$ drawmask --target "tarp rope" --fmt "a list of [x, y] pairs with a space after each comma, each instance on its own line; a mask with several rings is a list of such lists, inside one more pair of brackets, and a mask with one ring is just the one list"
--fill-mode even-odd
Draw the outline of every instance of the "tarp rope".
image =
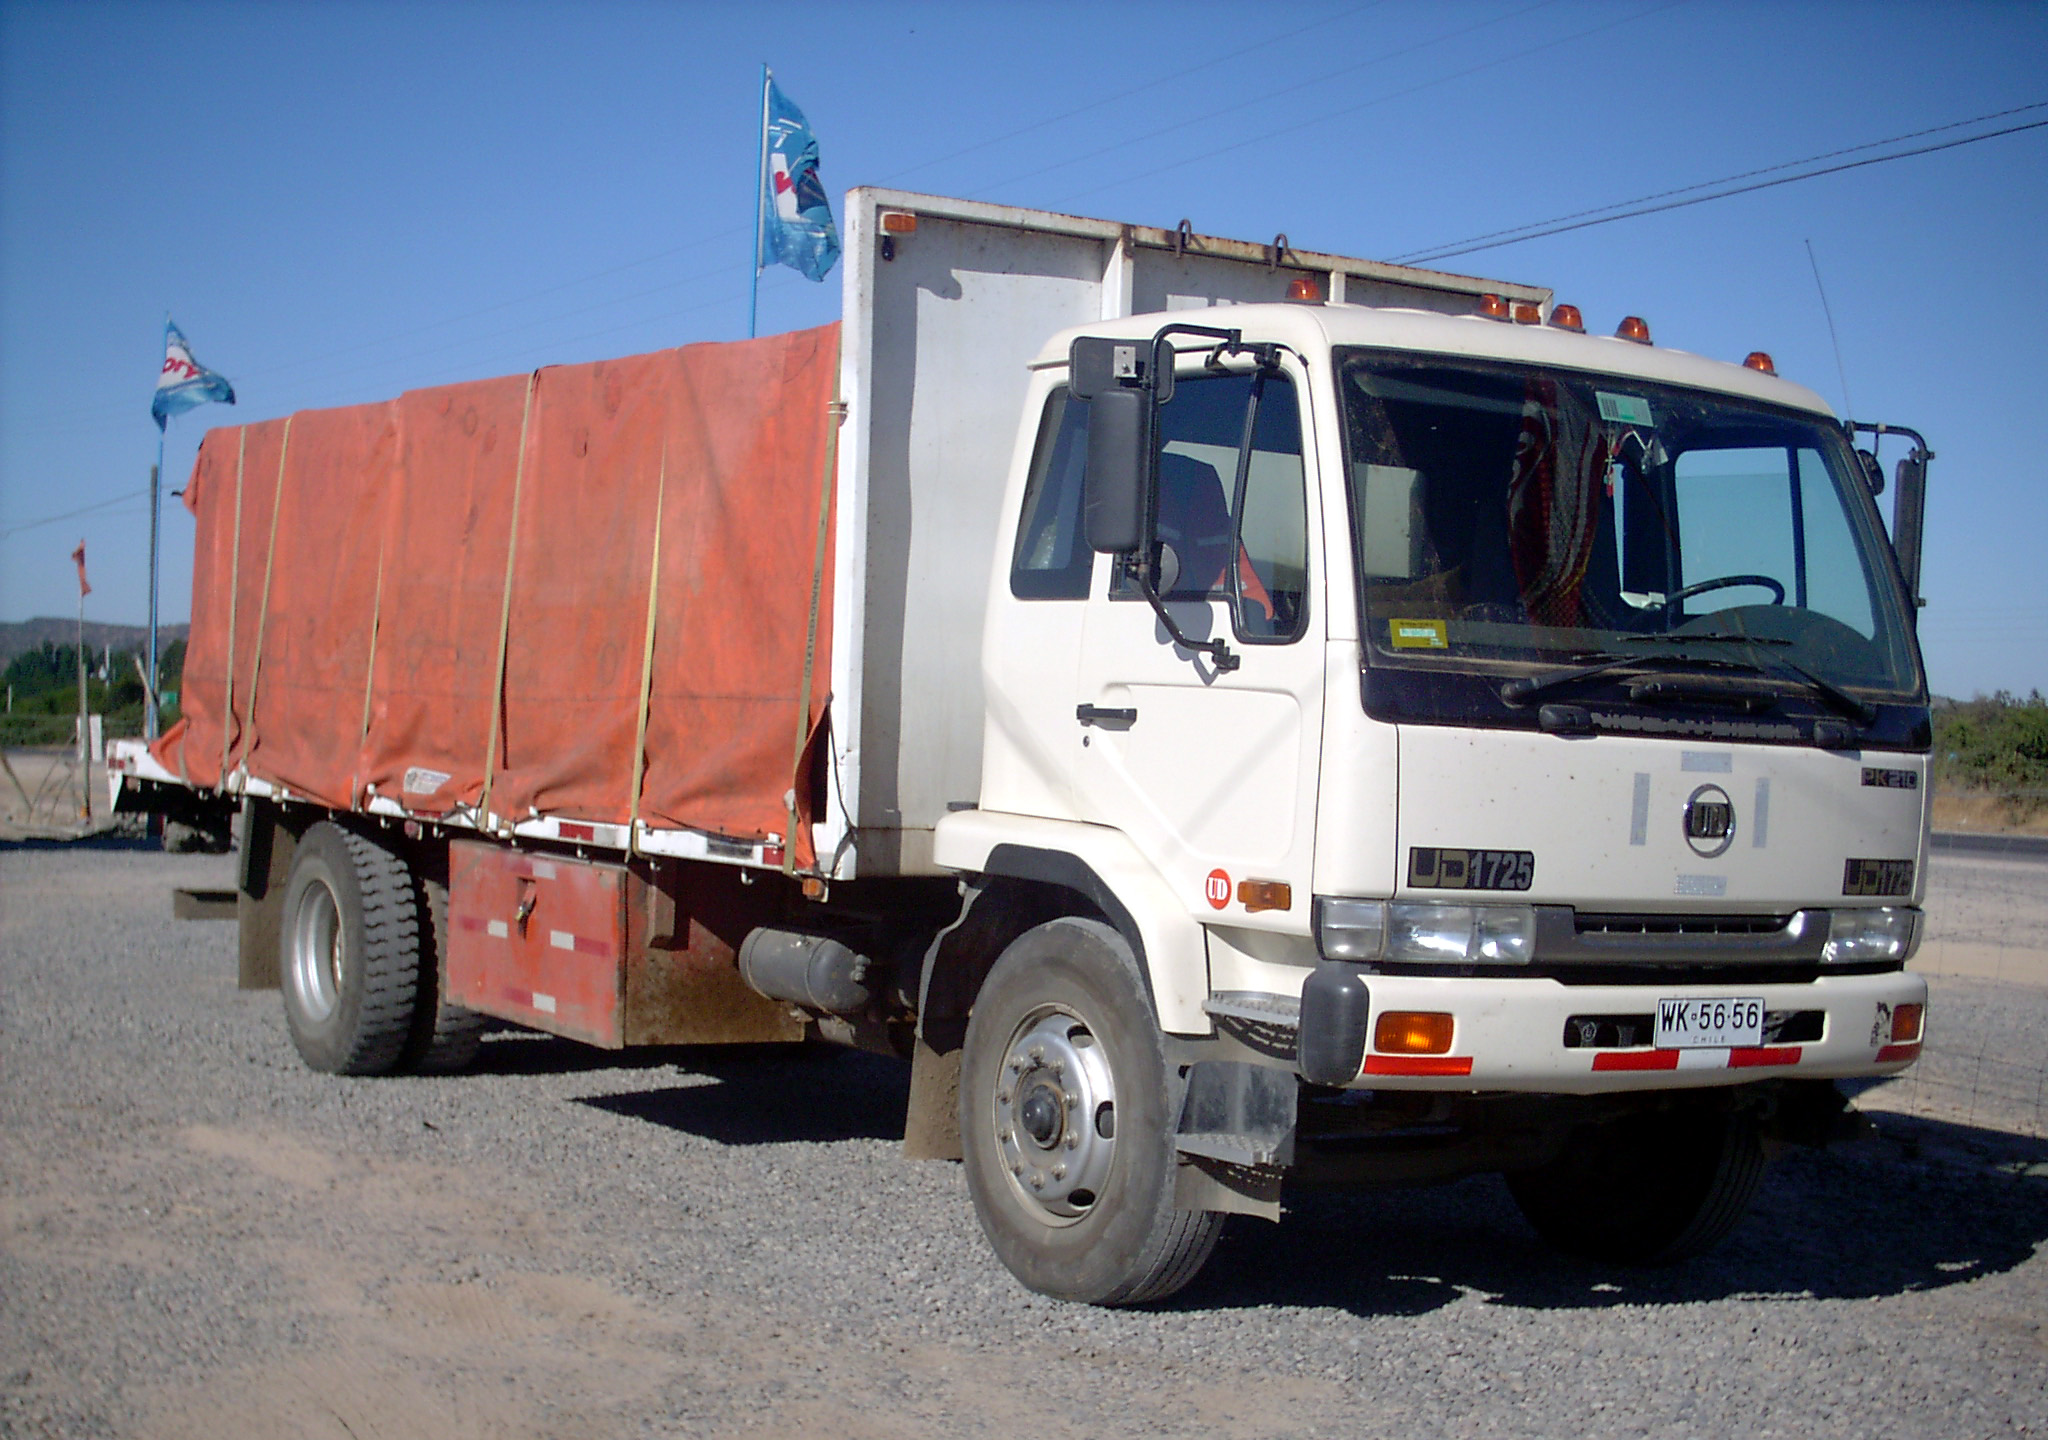
[[499, 738], [499, 725], [503, 703], [509, 634], [509, 616], [516, 561], [519, 523], [529, 427], [538, 373], [537, 369], [528, 375], [516, 465], [496, 660], [496, 670], [491, 700], [489, 735], [484, 762], [484, 779], [476, 817], [477, 829], [488, 828]]
[[827, 407], [828, 420], [824, 472], [822, 481], [797, 725], [790, 787], [787, 793], [787, 826], [784, 839], [782, 871], [793, 876], [796, 868], [798, 814], [796, 786], [801, 783], [804, 754], [812, 732], [811, 701], [824, 569], [836, 484], [836, 458], [838, 431], [844, 417], [844, 405], [839, 396], [839, 350], [834, 347], [834, 397]]
[[651, 688], [661, 563], [666, 474], [666, 444], [664, 440], [658, 476], [646, 618], [643, 642], [643, 664], [637, 708], [627, 841], [628, 856], [638, 854], [642, 789], [645, 772], [645, 741], [651, 702]]
[[244, 731], [241, 763], [245, 768], [256, 741], [255, 730], [258, 693], [266, 635], [268, 603], [271, 591], [276, 545], [293, 417], [287, 417], [281, 442], [263, 586], [247, 704], [247, 724]]

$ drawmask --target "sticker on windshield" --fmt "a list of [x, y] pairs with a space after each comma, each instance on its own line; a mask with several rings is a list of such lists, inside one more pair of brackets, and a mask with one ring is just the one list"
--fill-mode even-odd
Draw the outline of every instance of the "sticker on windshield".
[[1640, 397], [1595, 391], [1601, 418], [1609, 422], [1654, 429], [1654, 419], [1648, 402]]
[[1395, 618], [1389, 620], [1390, 643], [1393, 648], [1420, 648], [1443, 649], [1448, 647], [1446, 622], [1440, 619], [1407, 619]]

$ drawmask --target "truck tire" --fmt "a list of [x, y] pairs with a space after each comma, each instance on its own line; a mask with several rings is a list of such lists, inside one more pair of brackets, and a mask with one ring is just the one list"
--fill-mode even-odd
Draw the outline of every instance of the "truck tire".
[[362, 836], [322, 821], [300, 838], [285, 889], [280, 928], [280, 969], [286, 1021], [298, 1053], [310, 1068], [337, 1075], [390, 1074], [401, 1062], [414, 1017], [420, 967], [420, 924], [409, 872], [402, 860]]
[[968, 1185], [983, 1230], [1002, 1262], [1027, 1287], [1052, 1297], [1101, 1305], [1135, 1304], [1162, 1299], [1188, 1284], [1206, 1261], [1221, 1231], [1222, 1214], [1178, 1210], [1174, 1204], [1177, 1157], [1164, 1047], [1133, 954], [1115, 930], [1094, 920], [1058, 919], [1031, 929], [1004, 950], [975, 999], [965, 1039], [960, 1097], [963, 1155]]
[[441, 969], [446, 957], [448, 893], [445, 881], [428, 877], [415, 867], [415, 901], [421, 924], [422, 940], [416, 1000], [412, 1022], [399, 1068], [413, 1073], [446, 1075], [467, 1071], [476, 1061], [488, 1016], [444, 1002], [441, 992]]
[[1631, 1265], [1665, 1265], [1705, 1252], [1720, 1242], [1743, 1217], [1760, 1182], [1766, 1162], [1755, 1123], [1746, 1113], [1721, 1107], [1689, 1106], [1576, 1131], [1561, 1155], [1541, 1167], [1509, 1173], [1506, 1180], [1517, 1205], [1541, 1237], [1561, 1251], [1598, 1260]]

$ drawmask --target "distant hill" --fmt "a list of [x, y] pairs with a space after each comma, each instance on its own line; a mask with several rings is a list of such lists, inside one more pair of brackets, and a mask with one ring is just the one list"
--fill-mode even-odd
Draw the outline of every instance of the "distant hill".
[[[80, 636], [77, 619], [39, 617], [21, 622], [0, 622], [0, 668], [17, 656], [40, 648], [46, 642], [61, 645], [75, 644]], [[95, 649], [107, 646], [139, 652], [147, 643], [147, 625], [121, 625], [87, 620], [83, 628], [86, 645]], [[159, 649], [188, 636], [189, 624], [159, 624]]]

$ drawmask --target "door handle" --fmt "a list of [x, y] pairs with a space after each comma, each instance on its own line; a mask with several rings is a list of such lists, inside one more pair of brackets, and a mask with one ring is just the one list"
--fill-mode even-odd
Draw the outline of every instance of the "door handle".
[[1103, 707], [1087, 704], [1081, 704], [1076, 707], [1076, 720], [1083, 725], [1101, 724], [1106, 725], [1133, 725], [1137, 718], [1137, 710], [1133, 708], [1117, 708]]

